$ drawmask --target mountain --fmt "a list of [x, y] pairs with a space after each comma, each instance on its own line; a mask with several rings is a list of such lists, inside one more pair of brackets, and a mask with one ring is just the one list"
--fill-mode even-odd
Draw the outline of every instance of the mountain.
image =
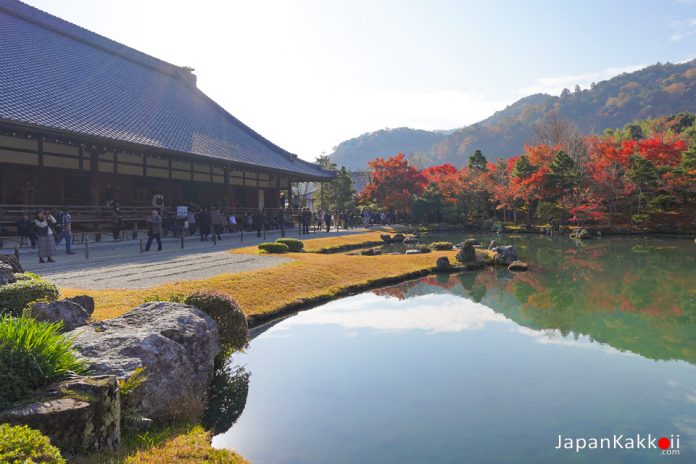
[[[467, 158], [477, 149], [482, 150], [489, 160], [510, 157], [520, 153], [525, 143], [531, 142], [537, 125], [552, 111], [576, 125], [581, 133], [600, 133], [607, 128], [621, 127], [633, 121], [683, 112], [696, 112], [696, 59], [682, 64], [659, 63], [631, 73], [624, 73], [608, 80], [592, 84], [589, 89], [564, 90], [560, 96], [541, 94], [531, 95], [521, 99], [504, 109], [477, 123], [449, 133], [421, 131], [410, 129], [399, 129], [373, 132], [339, 144], [330, 156], [335, 163], [355, 169], [365, 169], [367, 161], [379, 156], [391, 155], [401, 151], [411, 158], [417, 157], [423, 165], [432, 165], [448, 162], [458, 166], [466, 164]], [[373, 146], [369, 143], [373, 140], [381, 142]], [[427, 147], [428, 140], [435, 141]]]
[[392, 129], [384, 129], [362, 135], [339, 144], [330, 155], [331, 160], [339, 166], [343, 166], [354, 171], [366, 170], [367, 162], [377, 157], [386, 157], [391, 156], [399, 152], [404, 152], [410, 159], [417, 153], [427, 152], [435, 145], [443, 140], [451, 131], [428, 131], [403, 127]]

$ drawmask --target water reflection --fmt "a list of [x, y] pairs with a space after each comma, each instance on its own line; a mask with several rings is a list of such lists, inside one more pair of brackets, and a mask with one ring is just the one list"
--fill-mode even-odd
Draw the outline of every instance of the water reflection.
[[332, 302], [266, 327], [234, 361], [254, 372], [250, 385], [248, 374], [235, 390], [233, 376], [222, 382], [232, 393], [222, 399], [216, 431], [238, 422], [212, 440], [215, 447], [233, 448], [255, 463], [347, 463], [362, 462], [437, 463], [566, 463], [666, 463], [657, 452], [641, 450], [606, 450], [590, 453], [567, 453], [554, 449], [558, 434], [571, 437], [608, 436], [612, 434], [682, 434], [682, 457], [669, 456], [669, 462], [694, 462], [696, 448], [696, 351], [693, 243], [683, 241], [618, 239], [588, 242], [581, 249], [568, 240], [517, 239], [517, 246], [533, 267], [526, 275], [493, 269], [456, 275], [436, 275]]
[[215, 371], [211, 385], [208, 392], [208, 402], [203, 417], [203, 423], [206, 428], [216, 434], [223, 433], [232, 427], [243, 413], [246, 404], [249, 388], [249, 381], [250, 373], [242, 366], [229, 365]]

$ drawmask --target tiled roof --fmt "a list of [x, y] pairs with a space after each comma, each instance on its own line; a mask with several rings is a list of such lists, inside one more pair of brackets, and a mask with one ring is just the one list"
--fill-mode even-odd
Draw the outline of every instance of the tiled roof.
[[186, 70], [142, 53], [15, 0], [0, 0], [0, 121], [33, 126], [183, 153], [203, 156], [295, 174], [299, 177], [329, 178], [334, 174], [305, 161], [273, 144], [239, 121], [199, 90]]

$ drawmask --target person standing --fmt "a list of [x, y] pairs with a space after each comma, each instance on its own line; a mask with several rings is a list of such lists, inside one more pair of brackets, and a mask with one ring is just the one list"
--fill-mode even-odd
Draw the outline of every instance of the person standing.
[[193, 208], [190, 208], [187, 214], [188, 231], [189, 235], [190, 236], [194, 235], [196, 231], [197, 227], [196, 213], [194, 212]]
[[198, 226], [201, 241], [208, 241], [208, 236], [211, 231], [211, 215], [209, 211], [204, 206], [199, 212], [196, 219]]
[[72, 245], [72, 218], [68, 207], [67, 205], [63, 207], [58, 220], [59, 231], [56, 237], [56, 245], [59, 245], [62, 240], [65, 239], [66, 245], [66, 254], [70, 255], [75, 254], [71, 249]]
[[56, 222], [55, 218], [47, 211], [39, 211], [34, 220], [34, 227], [36, 228], [38, 237], [38, 254], [40, 263], [45, 263], [44, 259], [46, 257], [48, 262], [54, 262], [52, 256], [55, 256], [56, 247], [53, 228], [55, 226]]
[[262, 209], [258, 209], [256, 214], [254, 218], [254, 222], [256, 229], [258, 238], [262, 237], [262, 232], [264, 225], [264, 213]]
[[31, 244], [32, 249], [36, 247], [37, 237], [34, 231], [34, 224], [29, 218], [29, 214], [25, 214], [16, 222], [17, 230], [17, 235], [21, 237], [25, 237], [29, 239]]
[[120, 210], [121, 209], [117, 206], [113, 208], [111, 219], [112, 227], [112, 235], [114, 241], [119, 240], [120, 236], [120, 232], [122, 227], [122, 221], [123, 219]]
[[329, 234], [332, 223], [332, 216], [330, 210], [325, 211], [324, 220], [326, 227], [326, 232]]
[[282, 207], [279, 213], [279, 224], [281, 235], [281, 237], [285, 237], [286, 235], [285, 220], [285, 209], [283, 208]]
[[159, 214], [157, 209], [152, 209], [150, 217], [148, 217], [146, 221], [149, 225], [148, 236], [148, 240], [144, 251], [149, 251], [153, 240], [156, 240], [158, 245], [158, 251], [162, 250], [161, 236], [162, 224], [162, 218]]
[[237, 219], [235, 214], [233, 210], [229, 215], [228, 220], [228, 226], [231, 233], [233, 233], [237, 231]]
[[211, 217], [211, 223], [213, 230], [213, 234], [218, 238], [216, 239], [221, 240], [221, 235], [222, 229], [224, 222], [222, 215], [218, 208], [214, 208], [210, 213]]

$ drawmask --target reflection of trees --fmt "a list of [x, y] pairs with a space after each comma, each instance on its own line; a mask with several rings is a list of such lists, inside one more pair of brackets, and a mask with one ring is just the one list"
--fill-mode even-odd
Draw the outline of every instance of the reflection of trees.
[[418, 281], [427, 288], [410, 283], [402, 298], [427, 293], [439, 292], [443, 289], [483, 303], [520, 324], [535, 329], [556, 329], [565, 334], [584, 334], [622, 350], [629, 350], [654, 359], [683, 359], [696, 364], [696, 289], [696, 257], [687, 241], [673, 242], [657, 239], [647, 241], [629, 238], [588, 241], [581, 249], [568, 240], [550, 240], [544, 237], [529, 237], [515, 241], [519, 254], [532, 265], [530, 272], [513, 274], [499, 268], [448, 276], [448, 284], [435, 277]]
[[250, 373], [242, 366], [232, 367], [228, 366], [216, 370], [208, 394], [208, 403], [203, 418], [203, 423], [205, 427], [217, 434], [225, 432], [233, 426], [241, 415], [245, 407], [248, 394]]

